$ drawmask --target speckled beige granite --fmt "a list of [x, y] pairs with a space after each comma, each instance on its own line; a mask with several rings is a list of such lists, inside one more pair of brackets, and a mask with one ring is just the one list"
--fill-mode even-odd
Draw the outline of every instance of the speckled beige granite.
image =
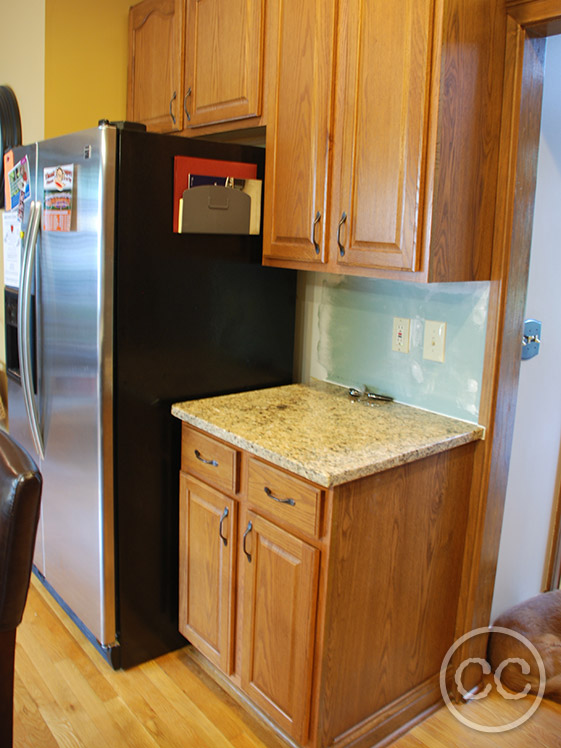
[[346, 389], [321, 383], [297, 384], [174, 404], [171, 411], [174, 416], [251, 453], [323, 486], [328, 487], [369, 475], [482, 438], [484, 431], [482, 427], [401, 404], [380, 402], [353, 402], [348, 396]]

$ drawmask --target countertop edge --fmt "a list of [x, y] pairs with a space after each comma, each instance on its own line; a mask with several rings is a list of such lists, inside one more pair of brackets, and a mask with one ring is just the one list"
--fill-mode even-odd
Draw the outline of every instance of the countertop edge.
[[171, 414], [181, 420], [232, 445], [240, 448], [257, 457], [261, 458], [325, 488], [329, 488], [362, 478], [467, 444], [484, 438], [484, 428], [475, 424], [472, 430], [424, 444], [390, 457], [380, 459], [375, 462], [370, 461], [362, 465], [356, 465], [344, 471], [339, 470], [336, 475], [326, 472], [320, 472], [302, 463], [267, 449], [247, 439], [222, 428], [206, 420], [185, 412], [180, 406], [172, 405]]

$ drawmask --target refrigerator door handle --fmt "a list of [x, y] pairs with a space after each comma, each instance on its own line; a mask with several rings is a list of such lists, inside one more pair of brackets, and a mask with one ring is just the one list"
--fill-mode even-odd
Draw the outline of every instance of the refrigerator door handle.
[[18, 349], [20, 364], [21, 381], [26, 409], [34, 443], [40, 457], [44, 460], [44, 444], [40, 426], [36, 397], [34, 392], [31, 362], [31, 293], [33, 270], [35, 263], [38, 236], [41, 214], [41, 202], [31, 202], [27, 236], [25, 241], [21, 283], [18, 301]]

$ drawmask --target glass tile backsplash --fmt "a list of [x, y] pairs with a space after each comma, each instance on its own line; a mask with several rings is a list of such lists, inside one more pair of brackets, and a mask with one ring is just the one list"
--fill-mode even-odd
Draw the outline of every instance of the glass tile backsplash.
[[[478, 421], [489, 294], [489, 282], [433, 284], [426, 285], [311, 273], [306, 278], [307, 314], [311, 314], [311, 358], [308, 371], [311, 377], [360, 388], [366, 385], [372, 390], [393, 396], [398, 401], [469, 421]], [[446, 322], [445, 359], [443, 363], [423, 359], [424, 320]], [[393, 317], [410, 318], [410, 353], [392, 351]]]

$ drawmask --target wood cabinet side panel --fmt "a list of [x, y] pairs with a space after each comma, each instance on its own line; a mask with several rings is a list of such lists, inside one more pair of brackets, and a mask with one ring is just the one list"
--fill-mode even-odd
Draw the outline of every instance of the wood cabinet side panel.
[[437, 153], [431, 233], [427, 239], [428, 281], [458, 281], [485, 280], [490, 278], [498, 175], [498, 164], [506, 27], [504, 3], [499, 0], [447, 0], [443, 3]]
[[326, 745], [439, 672], [442, 660], [454, 637], [473, 460], [473, 445], [466, 445], [338, 488], [334, 495], [333, 518], [327, 597], [325, 605], [325, 627], [318, 711], [318, 744]]

